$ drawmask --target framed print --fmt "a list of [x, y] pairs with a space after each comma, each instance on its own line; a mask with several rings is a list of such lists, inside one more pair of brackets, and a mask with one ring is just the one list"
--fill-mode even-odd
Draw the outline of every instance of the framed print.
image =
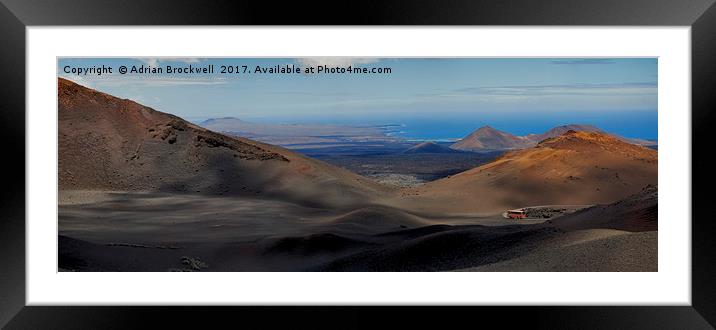
[[[186, 325], [187, 306], [208, 316], [188, 322], [198, 325], [224, 317], [258, 319], [277, 312], [288, 326], [322, 317], [363, 327], [375, 314], [422, 322], [422, 306], [450, 306], [434, 310], [451, 318], [464, 314], [519, 325], [578, 328], [712, 328], [716, 318], [711, 285], [714, 225], [706, 217], [706, 193], [696, 193], [712, 181], [706, 154], [716, 66], [712, 61], [716, 13], [711, 1], [642, 3], [638, 1], [611, 3], [548, 1], [507, 6], [496, 1], [406, 4], [384, 2], [336, 15], [318, 14], [314, 5], [277, 8], [261, 4], [174, 4], [170, 9], [157, 2], [110, 4], [87, 2], [3, 1], [3, 107], [9, 171], [3, 202], [0, 320], [9, 328], [88, 328]], [[373, 305], [415, 307], [377, 309]]]

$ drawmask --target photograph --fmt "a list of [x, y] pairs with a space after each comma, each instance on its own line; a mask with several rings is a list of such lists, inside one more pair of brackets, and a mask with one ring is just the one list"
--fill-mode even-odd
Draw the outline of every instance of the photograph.
[[121, 329], [189, 327], [212, 328], [254, 323], [283, 328], [334, 326], [360, 329], [383, 325], [438, 327], [495, 323], [511, 328], [564, 329], [715, 329], [716, 307], [713, 291], [716, 223], [705, 216], [713, 173], [709, 155], [716, 80], [716, 0], [599, 2], [586, 0], [370, 2], [347, 10], [322, 4], [219, 1], [208, 5], [156, 1], [0, 0], [0, 37], [3, 41], [0, 99], [7, 165], [0, 233], [0, 329]]
[[659, 57], [208, 57], [57, 57], [57, 272], [658, 272], [658, 241]]
[[207, 5], [180, 2], [168, 7], [166, 1], [0, 0], [0, 28], [3, 87], [0, 92], [6, 164], [0, 231], [0, 329], [120, 329], [184, 327], [221, 328], [229, 324], [260, 324], [271, 328], [400, 326], [441, 327], [496, 323], [508, 328], [556, 329], [713, 329], [716, 325], [714, 223], [707, 216], [713, 171], [708, 160], [716, 100], [716, 0], [658, 1], [527, 0], [383, 1], [366, 3], [346, 9], [325, 3], [213, 2]]

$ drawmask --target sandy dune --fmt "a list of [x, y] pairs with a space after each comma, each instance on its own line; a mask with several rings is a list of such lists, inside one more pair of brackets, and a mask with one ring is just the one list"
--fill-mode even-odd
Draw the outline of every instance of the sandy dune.
[[[60, 205], [60, 265], [62, 269], [86, 271], [164, 271], [182, 267], [181, 258], [185, 256], [199, 259], [209, 265], [204, 271], [430, 271], [457, 270], [484, 271], [652, 271], [656, 269], [657, 232], [634, 233], [598, 228], [605, 224], [598, 218], [584, 218], [582, 214], [606, 210], [615, 218], [633, 213], [630, 208], [598, 206], [548, 221], [519, 222], [498, 217], [429, 218], [382, 206], [370, 206], [347, 212], [331, 209], [313, 208], [280, 201], [233, 196], [213, 196], [130, 192], [96, 196], [83, 202], [71, 197], [72, 203]], [[650, 213], [650, 218], [641, 218], [645, 223], [656, 223], [656, 213]], [[85, 192], [62, 192], [80, 196], [87, 197]], [[577, 223], [581, 229], [569, 229]]]
[[[443, 271], [448, 270], [493, 271], [653, 271], [656, 267], [657, 234], [654, 230], [643, 234], [598, 228], [603, 225], [600, 221], [582, 221], [579, 214], [607, 209], [615, 217], [631, 210], [619, 207], [598, 206], [551, 220], [520, 220], [520, 224], [500, 217], [458, 217], [430, 218], [383, 206], [370, 206], [347, 212], [333, 209], [315, 208], [280, 201], [234, 196], [216, 196], [150, 193], [115, 193], [89, 198], [83, 204], [72, 198], [72, 204], [62, 204], [60, 208], [60, 265], [62, 269], [85, 271], [164, 271], [183, 268], [181, 257], [198, 258], [209, 265], [200, 271]], [[572, 223], [576, 218], [582, 229], [574, 230], [565, 227], [560, 223]], [[86, 196], [86, 192], [62, 192], [72, 195]], [[656, 213], [650, 218], [643, 221], [656, 222]]]
[[584, 272], [607, 271], [611, 272], [620, 271], [633, 272], [646, 271], [653, 272], [658, 271], [658, 255], [656, 247], [658, 235], [656, 231], [637, 233], [631, 233], [613, 230], [592, 229], [564, 233], [563, 235], [544, 240], [528, 253], [512, 259], [461, 270], [462, 271], [537, 271]]
[[550, 222], [556, 227], [569, 230], [575, 230], [589, 228], [600, 228], [622, 230], [634, 232], [647, 231], [656, 231], [658, 228], [658, 192], [656, 186], [649, 185], [645, 187], [639, 192], [624, 199], [607, 205], [597, 205], [560, 218]]
[[[441, 217], [433, 218], [382, 205], [371, 205], [349, 210], [309, 206], [285, 201], [241, 196], [213, 196], [192, 194], [141, 192], [61, 191], [59, 209], [60, 234], [93, 242], [117, 242], [151, 244], [198, 242], [210, 240], [217, 242], [246, 241], [270, 237], [305, 236], [315, 233], [330, 232], [344, 235], [359, 234], [369, 235], [436, 224], [460, 225], [479, 224], [487, 226], [500, 226], [515, 223], [498, 215], [487, 217]], [[531, 223], [545, 222], [542, 218]]]

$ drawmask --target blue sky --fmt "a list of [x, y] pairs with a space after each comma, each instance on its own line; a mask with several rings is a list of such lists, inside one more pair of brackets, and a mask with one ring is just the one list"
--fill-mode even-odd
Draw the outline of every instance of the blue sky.
[[[657, 138], [657, 58], [504, 58], [500, 59], [478, 58], [344, 58], [273, 58], [259, 59], [237, 58], [182, 59], [178, 58], [63, 58], [58, 60], [58, 75], [95, 89], [123, 98], [128, 98], [161, 111], [171, 113], [195, 122], [208, 118], [229, 116], [256, 122], [315, 122], [349, 124], [403, 124], [414, 134], [429, 138], [446, 138], [459, 137], [482, 125], [488, 125], [517, 134], [538, 133], [556, 125], [572, 123], [594, 124], [606, 130], [630, 137]], [[221, 65], [256, 66], [295, 65], [302, 68], [319, 65], [376, 68], [392, 68], [389, 74], [247, 74], [231, 75], [216, 73], [212, 75], [170, 74], [145, 75], [137, 74], [121, 75], [116, 73], [118, 66], [190, 66], [214, 65], [217, 71]], [[99, 65], [114, 67], [113, 74], [80, 76], [64, 73], [64, 67], [90, 67]]]

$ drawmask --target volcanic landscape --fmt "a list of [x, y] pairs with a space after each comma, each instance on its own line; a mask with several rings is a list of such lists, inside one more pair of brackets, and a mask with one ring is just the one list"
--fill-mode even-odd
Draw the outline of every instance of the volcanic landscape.
[[[562, 125], [542, 134], [516, 136], [484, 126], [458, 142], [412, 142], [380, 136], [382, 127], [345, 128], [255, 125], [231, 118], [196, 123], [58, 78], [59, 199], [58, 240], [58, 270], [63, 271], [657, 271], [658, 163], [653, 141], [626, 139], [587, 125]], [[510, 218], [508, 210], [523, 212], [525, 218]], [[301, 129], [324, 133], [308, 137]]]

